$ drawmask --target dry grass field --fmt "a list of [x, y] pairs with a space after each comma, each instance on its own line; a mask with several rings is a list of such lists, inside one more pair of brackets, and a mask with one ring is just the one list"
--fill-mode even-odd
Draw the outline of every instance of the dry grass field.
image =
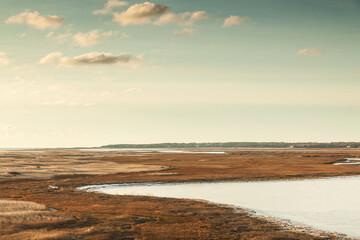
[[[111, 174], [123, 172], [159, 171], [165, 169], [167, 167], [139, 164], [118, 164], [111, 162], [93, 160], [90, 158], [97, 158], [103, 156], [94, 154], [93, 155], [78, 153], [70, 154], [70, 155], [58, 153], [48, 154], [42, 151], [24, 151], [20, 153], [18, 152], [11, 153], [7, 152], [0, 152], [0, 179], [20, 179], [24, 178], [37, 179], [49, 179], [55, 176], [66, 175], [88, 175]], [[86, 158], [86, 162], [82, 160]]]
[[1, 166], [0, 181], [0, 239], [271, 239], [275, 240], [286, 239], [336, 239], [336, 236], [314, 236], [304, 232], [285, 229], [281, 226], [262, 218], [255, 217], [247, 212], [205, 202], [188, 200], [132, 196], [115, 196], [77, 191], [76, 187], [95, 184], [141, 182], [188, 182], [233, 180], [238, 181], [307, 178], [334, 176], [360, 175], [360, 166], [332, 165], [332, 163], [349, 158], [360, 157], [360, 151], [348, 149], [310, 150], [251, 150], [225, 149], [228, 155], [197, 154], [136, 153], [128, 152], [86, 152], [53, 150], [35, 151], [0, 151]]
[[[64, 237], [67, 236], [67, 233], [63, 231], [39, 230], [36, 226], [51, 224], [60, 224], [65, 221], [69, 220], [69, 217], [57, 213], [55, 209], [48, 208], [44, 205], [38, 204], [32, 202], [8, 200], [0, 200], [0, 239], [44, 239]], [[30, 229], [35, 226], [35, 231]]]

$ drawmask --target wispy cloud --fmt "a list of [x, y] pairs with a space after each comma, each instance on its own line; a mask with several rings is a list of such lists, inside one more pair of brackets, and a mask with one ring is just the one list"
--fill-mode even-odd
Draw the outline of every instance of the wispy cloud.
[[95, 45], [99, 43], [100, 39], [110, 37], [118, 34], [115, 32], [111, 31], [100, 34], [98, 30], [96, 29], [86, 33], [82, 33], [80, 32], [74, 35], [72, 38], [75, 44], [76, 44], [82, 47], [89, 47]]
[[128, 88], [130, 89], [126, 89], [122, 92], [127, 93], [129, 94], [130, 93], [137, 93], [142, 92], [142, 89], [136, 88]]
[[7, 137], [13, 136], [18, 134], [16, 132], [16, 127], [14, 125], [8, 124], [1, 124], [0, 122], [0, 135]]
[[192, 35], [194, 34], [194, 30], [187, 28], [185, 28], [179, 31], [178, 30], [174, 31], [174, 36], [179, 36], [188, 35]]
[[112, 53], [94, 52], [88, 53], [74, 57], [64, 57], [62, 52], [54, 52], [49, 54], [40, 60], [39, 64], [52, 64], [58, 66], [63, 66], [74, 67], [88, 65], [104, 65], [117, 64], [126, 65], [131, 64], [137, 61], [141, 61], [141, 59], [132, 55], [127, 53], [113, 54]]
[[34, 27], [41, 30], [49, 28], [58, 28], [63, 22], [64, 20], [65, 19], [57, 16], [48, 15], [46, 16], [41, 16], [38, 11], [30, 12], [26, 11], [21, 13], [20, 14], [9, 17], [6, 21], [7, 24], [26, 24]]
[[301, 49], [297, 52], [297, 56], [323, 56], [326, 52], [326, 50], [322, 49], [307, 48], [305, 49]]
[[124, 1], [112, 0], [108, 0], [108, 1], [105, 5], [103, 9], [93, 11], [93, 14], [96, 15], [105, 15], [111, 13], [113, 8], [122, 7], [128, 5], [128, 2]]
[[64, 100], [56, 100], [58, 101], [54, 101], [42, 102], [41, 105], [50, 106], [63, 106], [78, 107], [76, 106], [85, 107], [90, 107], [96, 105], [96, 103], [90, 102], [71, 102]]
[[[115, 31], [102, 32], [96, 29], [93, 30], [86, 33], [79, 32], [74, 34], [70, 32], [62, 33], [63, 34], [58, 34], [54, 32], [49, 32], [46, 36], [46, 38], [55, 40], [59, 43], [63, 43], [66, 42], [71, 41], [75, 44], [82, 47], [90, 47], [99, 44], [101, 40], [106, 38], [113, 37], [119, 35], [119, 32]], [[120, 37], [122, 39], [127, 37], [129, 36], [125, 34], [127, 33], [122, 33]]]
[[229, 17], [224, 20], [223, 27], [229, 27], [239, 25], [243, 23], [248, 20], [250, 19], [247, 17], [231, 16]]
[[174, 23], [174, 24], [185, 25], [191, 25], [198, 21], [203, 20], [208, 18], [208, 17], [205, 11], [198, 11], [196, 12], [188, 12], [176, 14], [172, 13], [168, 13], [161, 16], [158, 20], [153, 23], [156, 25], [162, 25]]
[[0, 52], [0, 67], [7, 65], [8, 65], [10, 61], [9, 60], [6, 53], [4, 52]]
[[6, 124], [8, 125], [2, 124], [0, 124], [0, 132], [6, 132], [10, 131], [15, 130], [15, 127], [12, 125], [10, 125]]
[[26, 37], [27, 34], [25, 33], [20, 33], [22, 34], [17, 34], [17, 36], [22, 38]]

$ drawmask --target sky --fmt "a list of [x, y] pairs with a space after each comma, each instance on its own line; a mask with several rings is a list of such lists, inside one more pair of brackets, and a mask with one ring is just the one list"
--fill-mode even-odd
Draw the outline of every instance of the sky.
[[25, 147], [69, 147], [129, 143], [259, 141], [285, 141], [290, 142], [313, 141], [323, 142], [338, 141], [360, 141], [360, 0], [354, 0], [185, 0], [129, 1], [111, 0], [0, 0], [0, 148]]

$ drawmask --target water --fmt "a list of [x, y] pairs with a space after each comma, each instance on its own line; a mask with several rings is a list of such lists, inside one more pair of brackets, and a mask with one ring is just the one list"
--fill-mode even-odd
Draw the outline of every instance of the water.
[[119, 195], [139, 195], [177, 198], [200, 199], [217, 203], [233, 205], [243, 208], [255, 210], [258, 214], [286, 219], [304, 224], [322, 230], [343, 233], [349, 236], [356, 237], [360, 237], [360, 177], [344, 177], [336, 178], [305, 180], [279, 181], [243, 182], [201, 183], [167, 184], [145, 184], [113, 185], [90, 186], [79, 188], [84, 190]]
[[360, 165], [360, 159], [358, 158], [348, 158], [343, 162], [339, 162], [332, 164], [335, 165]]
[[145, 148], [90, 148], [84, 149], [75, 149], [73, 150], [84, 151], [90, 151], [109, 152], [111, 151], [116, 152], [125, 152], [144, 153], [172, 153], [191, 154], [227, 154], [226, 152], [220, 151], [203, 151], [199, 150], [191, 151], [186, 150], [168, 149]]

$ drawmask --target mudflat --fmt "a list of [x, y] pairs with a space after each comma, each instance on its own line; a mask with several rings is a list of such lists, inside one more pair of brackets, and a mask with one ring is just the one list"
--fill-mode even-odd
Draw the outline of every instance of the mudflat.
[[0, 177], [0, 208], [4, 210], [6, 204], [13, 207], [6, 207], [6, 213], [0, 215], [0, 239], [214, 239], [335, 239], [340, 236], [323, 234], [315, 236], [308, 232], [295, 229], [286, 229], [281, 225], [263, 218], [256, 217], [246, 211], [200, 201], [134, 196], [115, 196], [92, 193], [76, 190], [77, 187], [87, 185], [113, 183], [227, 181], [247, 181], [285, 179], [314, 178], [337, 176], [360, 175], [360, 167], [355, 165], [334, 165], [334, 163], [343, 161], [347, 158], [360, 158], [360, 151], [353, 149], [321, 149], [307, 150], [285, 149], [264, 150], [258, 149], [212, 149], [216, 151], [226, 151], [226, 155], [205, 154], [161, 153], [107, 152], [43, 150], [31, 151], [0, 151], [1, 164]]

